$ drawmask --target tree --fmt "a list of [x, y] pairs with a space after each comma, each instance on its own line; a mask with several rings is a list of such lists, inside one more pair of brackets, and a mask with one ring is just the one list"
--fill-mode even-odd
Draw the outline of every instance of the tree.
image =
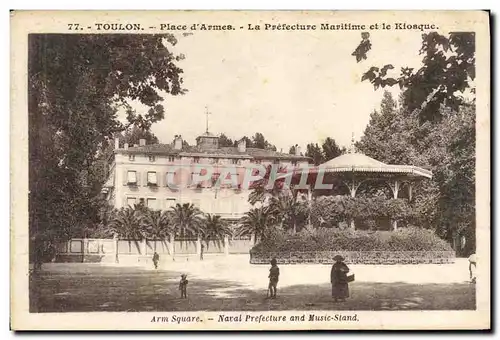
[[387, 93], [383, 98], [380, 111], [373, 113], [363, 136], [358, 144], [360, 151], [371, 157], [390, 164], [405, 164], [421, 166], [433, 171], [433, 179], [415, 183], [412, 210], [415, 214], [414, 221], [421, 227], [434, 229], [438, 235], [455, 244], [458, 237], [464, 236], [467, 240], [465, 249], [456, 248], [459, 254], [467, 254], [474, 250], [475, 242], [475, 105], [471, 103], [462, 105], [458, 113], [441, 106], [441, 121], [421, 123], [417, 113], [408, 113], [404, 106], [396, 107], [392, 98]]
[[243, 136], [241, 139], [237, 140], [234, 141], [234, 146], [237, 146], [238, 142], [239, 141], [244, 140], [246, 144], [246, 147], [250, 148], [254, 147], [253, 141], [248, 137], [247, 136]]
[[257, 132], [252, 138], [252, 147], [262, 149], [267, 149], [271, 150], [276, 151], [276, 147], [273, 145], [268, 141], [267, 141], [262, 133]]
[[336, 142], [333, 138], [327, 137], [323, 143], [322, 145], [322, 149], [324, 162], [328, 161], [339, 156], [344, 152], [345, 152], [345, 147], [344, 150], [339, 147]]
[[236, 141], [234, 141], [229, 138], [224, 134], [222, 133], [219, 137], [219, 146], [222, 147], [230, 147], [234, 146], [234, 145]]
[[[361, 79], [370, 81], [376, 90], [381, 87], [398, 85], [403, 91], [402, 96], [403, 104], [410, 112], [417, 111], [420, 121], [437, 121], [442, 119], [440, 106], [444, 105], [454, 112], [458, 112], [460, 106], [466, 103], [467, 99], [463, 94], [470, 88], [471, 95], [475, 93], [475, 88], [471, 87], [475, 77], [475, 32], [450, 32], [446, 37], [436, 32], [422, 33], [422, 46], [419, 53], [423, 55], [422, 66], [415, 72], [413, 68], [403, 67], [398, 77], [388, 77], [388, 71], [394, 69], [393, 64], [387, 64], [382, 67], [372, 67], [364, 73]], [[362, 35], [362, 41], [353, 53], [356, 57], [357, 63], [367, 58], [366, 54], [372, 47], [368, 35], [365, 31]]]
[[169, 214], [167, 211], [153, 210], [149, 210], [145, 213], [141, 215], [140, 224], [149, 239], [155, 239], [164, 240], [170, 237], [171, 229], [169, 218]]
[[176, 235], [181, 237], [198, 236], [202, 235], [202, 230], [204, 223], [203, 216], [202, 212], [191, 203], [187, 203], [181, 204], [177, 203], [170, 212], [170, 219], [172, 227]]
[[305, 155], [305, 156], [310, 157], [312, 158], [315, 165], [319, 165], [323, 163], [324, 163], [324, 157], [321, 149], [316, 142], [316, 144], [315, 144], [311, 143], [307, 145], [307, 149]]
[[142, 213], [135, 209], [130, 207], [120, 208], [122, 209], [117, 210], [113, 217], [113, 219], [109, 225], [109, 233], [114, 234], [123, 239], [128, 240], [129, 246], [130, 247], [133, 241], [139, 250], [139, 240], [146, 238], [146, 232], [141, 226], [140, 220], [141, 222]]
[[208, 250], [210, 240], [216, 242], [219, 247], [221, 247], [221, 241], [224, 241], [225, 236], [231, 236], [232, 232], [228, 226], [226, 222], [220, 216], [216, 215], [207, 214], [202, 233], [203, 240], [207, 246]]
[[[178, 95], [186, 92], [182, 87], [181, 69], [175, 64], [183, 57], [172, 54], [168, 46], [177, 43], [172, 35], [143, 35], [101, 34], [97, 35], [35, 34], [29, 36], [28, 80], [29, 148], [29, 212], [30, 234], [33, 240], [42, 240], [47, 237], [64, 240], [74, 235], [75, 230], [82, 230], [83, 226], [95, 222], [99, 205], [92, 203], [99, 194], [101, 181], [98, 173], [103, 168], [95, 165], [103, 151], [107, 148], [114, 134], [134, 125], [143, 130], [148, 130], [152, 124], [164, 118], [161, 91], [173, 95]], [[137, 101], [149, 108], [143, 112], [135, 112], [129, 104], [130, 99]], [[119, 110], [126, 112], [126, 123], [122, 123], [117, 119]]]
[[426, 161], [421, 157], [421, 153], [416, 146], [418, 142], [425, 134], [425, 130], [421, 128], [416, 114], [406, 114], [404, 108], [399, 109], [390, 92], [384, 91], [383, 97], [379, 111], [375, 111], [371, 114], [369, 123], [356, 147], [368, 156], [388, 164], [425, 165]]
[[297, 226], [299, 221], [305, 222], [307, 218], [308, 212], [308, 207], [303, 203], [298, 201], [296, 195], [289, 194], [285, 195], [281, 195], [280, 197], [273, 197], [271, 200], [270, 206], [272, 214], [274, 214], [276, 220], [281, 222], [282, 227], [286, 229], [291, 229], [294, 234], [297, 232]]
[[128, 143], [130, 146], [135, 144], [140, 145], [140, 139], [145, 139], [147, 144], [158, 144], [159, 142], [157, 136], [153, 134], [150, 130], [146, 130], [142, 128], [138, 127], [134, 125], [123, 132], [118, 134], [118, 137], [120, 141], [120, 146], [123, 146], [124, 143]]
[[288, 153], [292, 155], [295, 155], [296, 151], [296, 145], [292, 145], [290, 148]]
[[237, 231], [238, 235], [255, 235], [257, 240], [264, 238], [266, 234], [267, 229], [276, 223], [276, 219], [273, 215], [270, 207], [266, 206], [265, 207], [253, 208], [244, 215], [240, 220], [240, 225]]
[[[266, 168], [266, 172], [262, 179], [252, 182], [249, 188], [251, 191], [248, 197], [248, 200], [251, 205], [255, 205], [257, 202], [264, 203], [272, 197], [275, 197], [281, 194], [287, 194], [290, 189], [286, 187], [284, 178], [276, 179], [275, 178], [273, 182], [272, 173], [272, 166], [268, 165]], [[282, 174], [287, 173], [286, 168], [282, 167], [276, 169], [276, 174]], [[271, 187], [269, 184], [271, 181], [273, 184]]]

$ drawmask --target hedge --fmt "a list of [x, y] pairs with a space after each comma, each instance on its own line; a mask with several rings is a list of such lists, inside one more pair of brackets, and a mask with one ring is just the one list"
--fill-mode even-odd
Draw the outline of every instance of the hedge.
[[442, 264], [453, 263], [455, 258], [455, 251], [362, 251], [358, 252], [354, 251], [310, 251], [308, 252], [267, 252], [263, 253], [251, 252], [250, 263], [255, 264], [269, 264], [271, 259], [275, 258], [279, 264], [300, 264], [304, 263], [327, 264], [332, 264], [335, 262], [333, 258], [337, 255], [344, 257], [346, 263], [351, 264]]
[[[274, 257], [281, 259], [282, 263], [300, 263], [299, 258], [303, 258], [303, 262], [330, 263], [334, 255], [341, 254], [352, 263], [434, 263], [432, 259], [448, 259], [436, 263], [445, 263], [456, 256], [449, 244], [440, 238], [431, 231], [418, 228], [407, 228], [395, 232], [383, 231], [373, 231], [345, 230], [326, 228], [320, 228], [313, 230], [307, 230], [294, 235], [276, 229], [271, 232], [250, 250], [252, 263], [260, 263]], [[378, 257], [385, 260], [377, 260]]]

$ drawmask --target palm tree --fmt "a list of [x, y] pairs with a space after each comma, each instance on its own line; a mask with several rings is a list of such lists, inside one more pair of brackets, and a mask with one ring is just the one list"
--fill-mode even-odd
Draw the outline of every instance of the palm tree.
[[271, 226], [276, 222], [276, 218], [273, 215], [270, 206], [263, 206], [265, 207], [254, 208], [247, 212], [240, 220], [240, 225], [238, 229], [238, 234], [242, 235], [246, 234], [255, 235], [256, 240], [261, 238], [265, 236], [266, 229]]
[[171, 229], [169, 218], [169, 214], [167, 211], [153, 210], [148, 210], [141, 215], [140, 222], [141, 228], [146, 234], [148, 239], [153, 239], [162, 240], [164, 243], [166, 239], [170, 237]]
[[[248, 200], [251, 205], [254, 205], [258, 202], [263, 203], [269, 198], [276, 197], [283, 193], [288, 191], [289, 189], [285, 184], [284, 178], [279, 179], [275, 179], [272, 186], [270, 188], [269, 183], [273, 181], [271, 177], [272, 168], [271, 164], [266, 167], [266, 173], [263, 178], [252, 183], [250, 187], [251, 191], [249, 195]], [[286, 174], [287, 172], [285, 167], [280, 166], [276, 171], [277, 174]]]
[[129, 248], [132, 241], [139, 247], [138, 240], [145, 238], [146, 234], [142, 229], [140, 225], [140, 213], [136, 210], [130, 207], [125, 207], [127, 208], [122, 208], [115, 213], [113, 219], [109, 225], [109, 231], [119, 236], [120, 237], [129, 241]]
[[226, 236], [231, 236], [232, 232], [227, 223], [227, 222], [223, 220], [220, 216], [216, 215], [207, 214], [203, 228], [202, 235], [203, 240], [207, 246], [207, 250], [209, 246], [209, 241], [213, 241], [216, 242], [218, 247], [222, 247], [220, 242], [224, 240]]
[[171, 225], [175, 234], [182, 237], [189, 236], [200, 236], [201, 234], [204, 222], [202, 212], [196, 207], [192, 204], [188, 203], [181, 204], [177, 203], [172, 209], [169, 213]]
[[287, 195], [281, 195], [278, 197], [273, 197], [271, 200], [270, 207], [273, 214], [275, 214], [277, 220], [281, 220], [281, 226], [285, 228], [290, 227], [292, 228], [292, 232], [295, 234], [297, 230], [297, 223], [300, 218], [307, 216], [307, 209], [301, 202], [297, 201], [297, 197], [288, 193]]

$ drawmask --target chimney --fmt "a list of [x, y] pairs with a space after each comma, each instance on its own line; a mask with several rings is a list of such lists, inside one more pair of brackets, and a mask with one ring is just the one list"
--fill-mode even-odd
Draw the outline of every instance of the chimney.
[[115, 149], [119, 149], [119, 139], [117, 136], [115, 139], [115, 146], [114, 147]]
[[246, 141], [243, 137], [238, 143], [238, 152], [242, 152], [240, 153], [246, 152]]
[[181, 135], [176, 135], [174, 139], [174, 149], [176, 150], [180, 150], [182, 149], [183, 141]]
[[129, 144], [127, 143], [124, 144], [124, 149], [127, 150], [128, 150], [129, 146]]
[[295, 147], [295, 154], [296, 156], [300, 156], [301, 154], [301, 147], [296, 144]]
[[139, 139], [139, 145], [141, 146], [145, 146], [146, 144], [146, 139]]

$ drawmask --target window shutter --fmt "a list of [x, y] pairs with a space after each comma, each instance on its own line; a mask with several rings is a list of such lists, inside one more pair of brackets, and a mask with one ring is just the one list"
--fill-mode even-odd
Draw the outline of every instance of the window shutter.
[[128, 200], [127, 196], [124, 196], [123, 198], [123, 202], [122, 207], [125, 207], [125, 209], [128, 205]]
[[156, 183], [157, 187], [160, 187], [161, 185], [161, 181], [160, 172], [156, 171], [155, 173], [156, 179]]
[[141, 175], [140, 171], [136, 171], [136, 182], [139, 187], [141, 183]]
[[125, 187], [128, 183], [128, 170], [124, 170], [123, 173], [123, 185], [125, 185]]
[[144, 172], [143, 181], [143, 186], [147, 186], [148, 184], [148, 171], [146, 171]]

